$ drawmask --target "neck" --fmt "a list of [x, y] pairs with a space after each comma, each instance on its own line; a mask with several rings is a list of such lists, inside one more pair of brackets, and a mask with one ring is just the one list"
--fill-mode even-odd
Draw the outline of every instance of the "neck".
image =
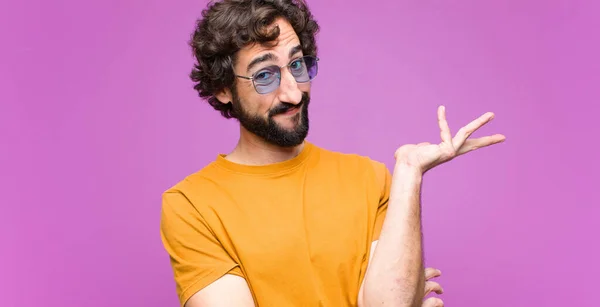
[[236, 163], [248, 165], [263, 165], [281, 162], [289, 160], [297, 156], [302, 150], [304, 146], [304, 143], [293, 147], [281, 147], [265, 142], [264, 140], [249, 132], [242, 127], [240, 127], [240, 138], [236, 146], [231, 153], [224, 157], [228, 160]]

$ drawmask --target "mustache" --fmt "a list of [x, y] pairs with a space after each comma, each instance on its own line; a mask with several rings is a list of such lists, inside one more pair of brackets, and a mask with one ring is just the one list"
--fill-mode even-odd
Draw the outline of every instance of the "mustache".
[[294, 104], [286, 102], [282, 102], [278, 105], [270, 110], [269, 115], [269, 116], [273, 116], [284, 113], [292, 109], [305, 107], [305, 106], [309, 104], [310, 100], [310, 97], [308, 93], [302, 93], [302, 98], [299, 104]]

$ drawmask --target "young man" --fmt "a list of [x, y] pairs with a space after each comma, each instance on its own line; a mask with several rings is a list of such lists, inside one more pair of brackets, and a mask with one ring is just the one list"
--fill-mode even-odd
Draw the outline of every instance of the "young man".
[[491, 119], [494, 114], [488, 113], [461, 129], [452, 139], [442, 106], [438, 110], [441, 144], [402, 145], [395, 153], [396, 163], [393, 177], [383, 164], [361, 156], [328, 151], [304, 140], [309, 128], [308, 111], [311, 83], [319, 71], [315, 37], [318, 27], [305, 3], [300, 0], [226, 0], [209, 5], [198, 24], [191, 42], [197, 61], [191, 76], [200, 95], [225, 117], [238, 119], [240, 126], [240, 138], [232, 153], [218, 155], [214, 161], [201, 170], [189, 176], [164, 193], [161, 228], [162, 240], [171, 260], [181, 305], [190, 307], [257, 306], [443, 306], [439, 298], [423, 298], [430, 291], [442, 293], [441, 286], [430, 279], [441, 274], [437, 269], [423, 269], [420, 211], [420, 188], [423, 174], [433, 167], [472, 150], [504, 141], [504, 136], [498, 135], [468, 140], [469, 135]]

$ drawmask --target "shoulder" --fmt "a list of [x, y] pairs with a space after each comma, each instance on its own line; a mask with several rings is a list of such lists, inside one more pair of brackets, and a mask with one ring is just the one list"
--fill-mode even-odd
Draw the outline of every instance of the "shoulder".
[[334, 164], [342, 167], [345, 169], [350, 169], [373, 174], [378, 178], [378, 181], [385, 181], [385, 179], [389, 173], [388, 168], [385, 163], [374, 159], [368, 156], [355, 153], [348, 153], [331, 150], [313, 145], [319, 151], [320, 159], [323, 162], [330, 164]]
[[219, 177], [223, 175], [219, 173], [219, 169], [215, 167], [214, 162], [207, 165], [203, 168], [186, 176], [162, 192], [163, 209], [168, 206], [173, 207], [193, 207], [194, 211], [199, 211], [200, 207], [204, 205], [202, 199], [210, 199], [219, 189], [218, 185]]

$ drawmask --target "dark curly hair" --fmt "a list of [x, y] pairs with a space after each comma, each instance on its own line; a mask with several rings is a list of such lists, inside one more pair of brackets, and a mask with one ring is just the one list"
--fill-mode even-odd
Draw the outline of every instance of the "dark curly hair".
[[190, 76], [200, 97], [205, 98], [212, 107], [220, 112], [226, 118], [237, 117], [232, 110], [232, 102], [222, 103], [214, 96], [217, 92], [227, 88], [234, 90], [235, 78], [233, 69], [236, 59], [237, 51], [249, 44], [254, 43], [269, 45], [279, 36], [279, 27], [269, 28], [276, 18], [284, 18], [290, 23], [298, 36], [305, 55], [317, 55], [317, 49], [315, 38], [319, 28], [304, 0], [225, 0], [211, 3], [202, 12], [202, 18], [198, 20], [192, 38], [189, 43], [192, 48], [196, 62]]

